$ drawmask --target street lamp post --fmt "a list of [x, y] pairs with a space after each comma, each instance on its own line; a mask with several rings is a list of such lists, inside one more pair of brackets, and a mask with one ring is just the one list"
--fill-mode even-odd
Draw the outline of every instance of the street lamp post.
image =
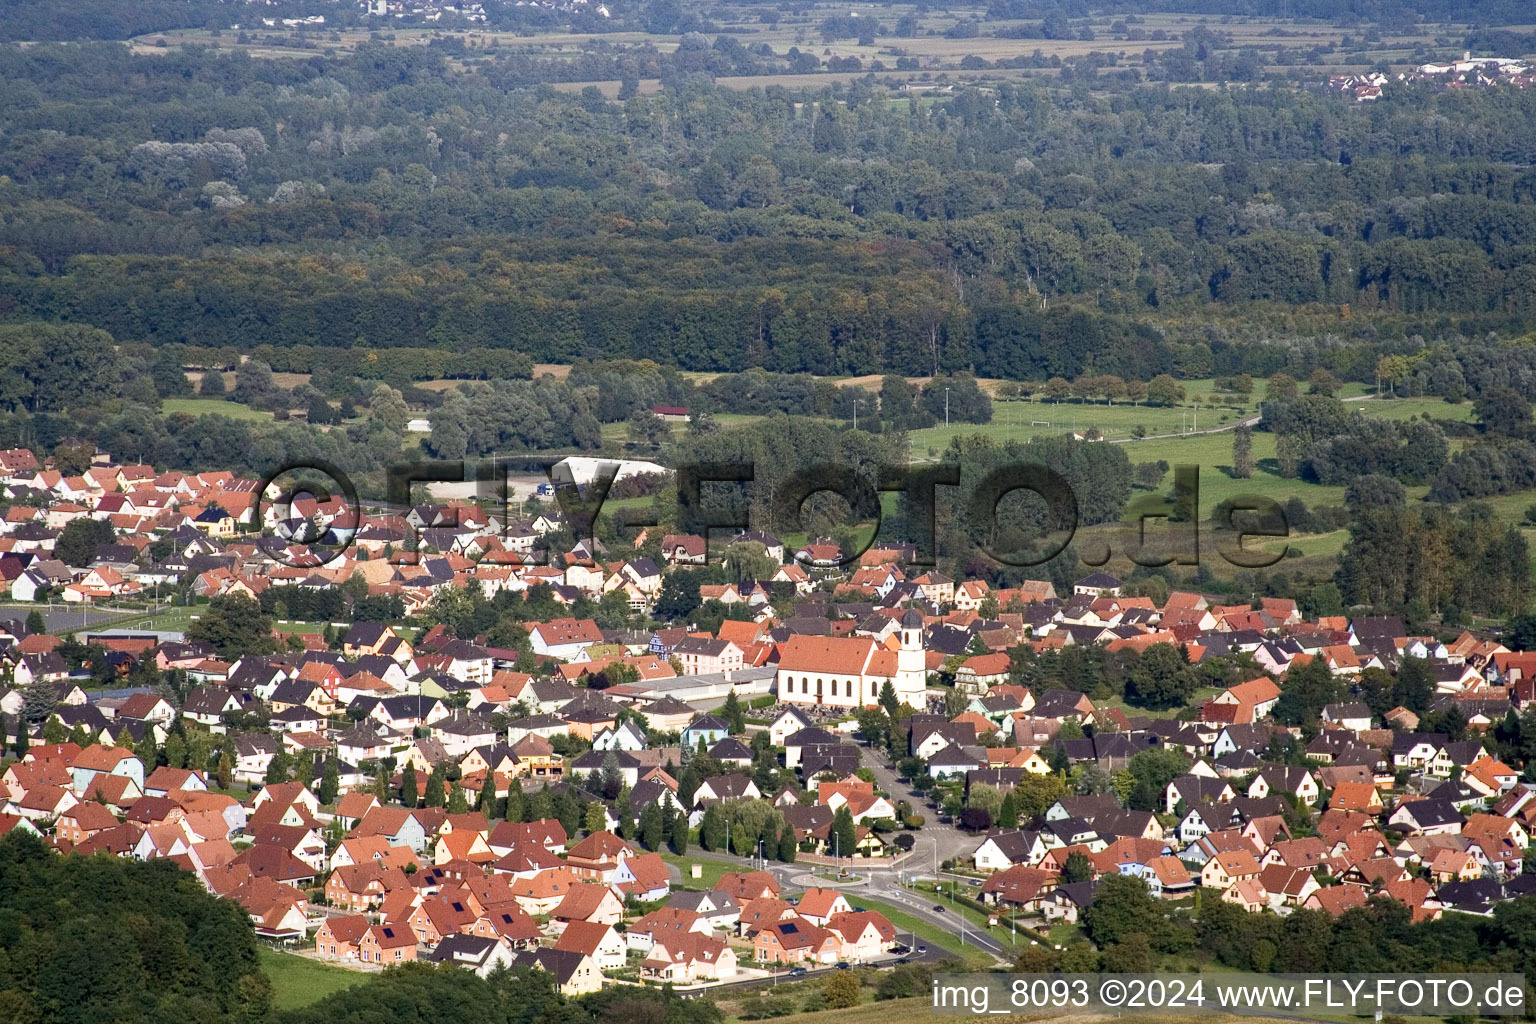
[[950, 388], [945, 388], [945, 423], [946, 429], [949, 425], [949, 398]]

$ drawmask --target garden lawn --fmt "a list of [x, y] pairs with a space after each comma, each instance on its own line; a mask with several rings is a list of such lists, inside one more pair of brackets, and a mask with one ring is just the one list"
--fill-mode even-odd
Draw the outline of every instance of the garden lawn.
[[359, 984], [366, 984], [372, 976], [322, 963], [311, 959], [261, 946], [258, 951], [262, 970], [272, 982], [274, 1008], [281, 1010], [293, 1009], [311, 1004], [325, 997]]
[[[734, 862], [684, 855], [680, 856], [668, 850], [660, 853], [663, 861], [680, 869], [681, 877], [680, 888], [702, 891], [714, 891], [722, 874], [752, 870], [751, 866], [745, 861]], [[697, 879], [691, 877], [691, 866], [697, 864], [701, 869], [701, 877]]]

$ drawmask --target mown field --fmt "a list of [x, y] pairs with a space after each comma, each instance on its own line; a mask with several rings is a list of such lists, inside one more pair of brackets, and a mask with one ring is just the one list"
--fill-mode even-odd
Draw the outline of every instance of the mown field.
[[167, 415], [182, 413], [195, 417], [211, 414], [219, 415], [238, 420], [269, 420], [273, 417], [269, 413], [253, 409], [242, 403], [213, 398], [165, 398], [162, 403], [162, 414]]
[[272, 982], [275, 1007], [281, 1011], [309, 1005], [325, 997], [359, 984], [365, 984], [371, 979], [371, 975], [325, 964], [314, 960], [262, 946], [259, 950], [262, 970]]
[[[1238, 402], [1217, 391], [1213, 379], [1182, 381], [1190, 400], [1236, 401], [1237, 408], [1215, 405], [1168, 407], [1070, 400], [1057, 403], [1027, 399], [994, 399], [994, 419], [988, 424], [953, 423], [911, 432], [909, 452], [914, 463], [940, 458], [953, 439], [980, 434], [1000, 443], [1097, 429], [1113, 443], [1122, 445], [1132, 464], [1165, 461], [1170, 467], [1195, 466], [1198, 470], [1200, 513], [1203, 522], [1221, 502], [1246, 497], [1265, 497], [1282, 503], [1298, 497], [1311, 508], [1343, 505], [1345, 489], [1279, 475], [1275, 435], [1262, 431], [1253, 432], [1254, 475], [1238, 480], [1232, 472], [1234, 426], [1258, 415], [1268, 381], [1256, 380], [1254, 393]], [[1421, 417], [1468, 423], [1476, 419], [1471, 402], [1449, 403], [1436, 398], [1376, 398], [1364, 384], [1347, 384], [1341, 393], [1354, 413], [1398, 421]], [[1278, 553], [1290, 548], [1308, 561], [1288, 567], [1325, 570], [1349, 540], [1346, 529], [1318, 535], [1294, 534], [1282, 541], [1249, 540], [1248, 546]], [[1499, 518], [1522, 526], [1536, 549], [1536, 523], [1527, 524], [1527, 511], [1536, 505], [1536, 490], [1492, 499]], [[605, 455], [653, 458], [658, 451], [628, 446], [625, 423], [604, 426]], [[1172, 494], [1173, 476], [1169, 472], [1155, 493], [1135, 489], [1125, 520], [1134, 520], [1143, 504], [1149, 512], [1160, 496]], [[1117, 528], [1110, 544], [1116, 556], [1107, 571], [1130, 571], [1123, 530]], [[761, 421], [762, 417], [725, 413], [716, 417], [722, 426], [745, 426]], [[878, 389], [878, 378], [846, 378], [839, 385]], [[649, 503], [649, 498], [610, 501], [606, 510]], [[1429, 488], [1422, 485], [1406, 489], [1411, 500], [1423, 499]], [[800, 533], [782, 533], [782, 539], [794, 546], [807, 539]], [[993, 393], [1003, 381], [983, 380], [982, 387]], [[894, 495], [886, 495], [886, 514], [896, 511]], [[673, 435], [684, 437], [688, 426], [676, 424]], [[1079, 535], [1086, 540], [1099, 532], [1087, 529]], [[1140, 440], [1131, 435], [1139, 428], [1149, 436]], [[1453, 452], [1464, 442], [1452, 438]], [[1202, 434], [1192, 432], [1197, 421]]]

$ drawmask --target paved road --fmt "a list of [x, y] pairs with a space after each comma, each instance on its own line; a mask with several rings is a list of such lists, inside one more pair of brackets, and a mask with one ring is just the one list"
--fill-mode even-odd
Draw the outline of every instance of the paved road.
[[[809, 977], [821, 976], [836, 970], [834, 966], [828, 965], [818, 966], [807, 965], [807, 974], [798, 978], [791, 978], [787, 968], [767, 977], [742, 979], [708, 987], [708, 991], [714, 992], [724, 989], [774, 985], [780, 981], [789, 982]], [[923, 954], [914, 952], [904, 957], [889, 957], [876, 962], [855, 965], [853, 969], [863, 971], [896, 967], [898, 960], [935, 964], [955, 956], [953, 951], [929, 944]], [[910, 941], [908, 937], [902, 941]]]
[[[1133, 443], [1138, 441], [1207, 435], [1231, 431], [1240, 426], [1256, 426], [1262, 418], [1262, 414], [1255, 414], [1241, 420], [1202, 430], [1193, 430], [1155, 435], [1146, 435], [1140, 438], [1120, 438], [1110, 439], [1110, 443]], [[1368, 394], [1341, 399], [1345, 402], [1356, 402], [1377, 399], [1376, 395]]]
[[1110, 443], [1120, 444], [1168, 438], [1192, 437], [1219, 433], [1236, 429], [1239, 426], [1255, 426], [1261, 420], [1262, 416], [1257, 414], [1238, 421], [1203, 430], [1191, 430], [1155, 435], [1145, 435], [1141, 437], [1133, 437], [1108, 439]]
[[925, 797], [915, 792], [898, 774], [893, 763], [884, 752], [861, 743], [864, 753], [862, 764], [871, 768], [876, 777], [876, 787], [890, 794], [893, 800], [907, 799], [913, 804], [914, 812], [924, 815], [925, 824], [916, 835], [915, 856], [907, 858], [898, 869], [908, 873], [925, 870], [933, 874], [937, 863], [952, 859], [969, 857], [979, 844], [979, 840], [937, 820], [937, 811], [926, 806]]
[[[971, 946], [1008, 961], [1012, 961], [1013, 951], [1008, 944], [995, 939], [953, 910], [933, 912], [933, 898], [901, 887], [902, 879], [910, 880], [914, 875], [933, 878], [927, 857], [914, 860], [910, 859], [894, 869], [886, 867], [872, 869], [864, 864], [855, 865], [862, 881], [835, 885], [812, 877], [808, 881], [842, 891], [852, 904], [858, 905], [860, 892], [898, 907], [905, 913], [956, 937], [957, 943]], [[808, 865], [769, 862], [760, 866], [774, 876], [783, 891], [793, 894], [807, 887]], [[745, 869], [760, 867], [755, 861], [703, 850], [690, 850], [687, 857], [735, 864]], [[949, 950], [934, 950], [932, 946], [922, 959], [936, 961], [952, 954]], [[919, 834], [920, 841], [934, 826], [926, 826]], [[976, 841], [956, 832], [957, 836], [972, 845]]]
[[923, 894], [900, 888], [889, 872], [873, 873], [867, 891], [874, 897], [897, 906], [904, 912], [932, 926], [953, 933], [962, 944], [975, 947], [1009, 962], [1014, 958], [1011, 947], [993, 938], [983, 930], [977, 928], [956, 911], [933, 912], [933, 900]]

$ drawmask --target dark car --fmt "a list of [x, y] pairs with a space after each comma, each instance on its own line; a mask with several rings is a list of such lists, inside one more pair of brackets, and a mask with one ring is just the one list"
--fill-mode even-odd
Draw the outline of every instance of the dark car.
[[801, 966], [792, 968], [788, 973], [792, 977], [801, 977], [806, 976], [808, 972], [806, 967]]
[[921, 944], [917, 947], [916, 951], [919, 955], [926, 954], [928, 951], [926, 945], [921, 945]]
[[835, 970], [850, 970], [852, 965], [846, 961], [840, 961], [835, 966]]
[[856, 906], [852, 908], [854, 913], [861, 913], [865, 912], [865, 908], [861, 906]]
[[898, 944], [891, 946], [889, 952], [902, 955], [910, 953], [912, 948], [905, 944]]
[[942, 913], [946, 912], [946, 907], [940, 904], [935, 904], [932, 908], [933, 912], [938, 913]]
[[893, 962], [896, 965], [900, 965], [907, 964], [911, 962], [911, 958], [904, 956], [899, 958]]

